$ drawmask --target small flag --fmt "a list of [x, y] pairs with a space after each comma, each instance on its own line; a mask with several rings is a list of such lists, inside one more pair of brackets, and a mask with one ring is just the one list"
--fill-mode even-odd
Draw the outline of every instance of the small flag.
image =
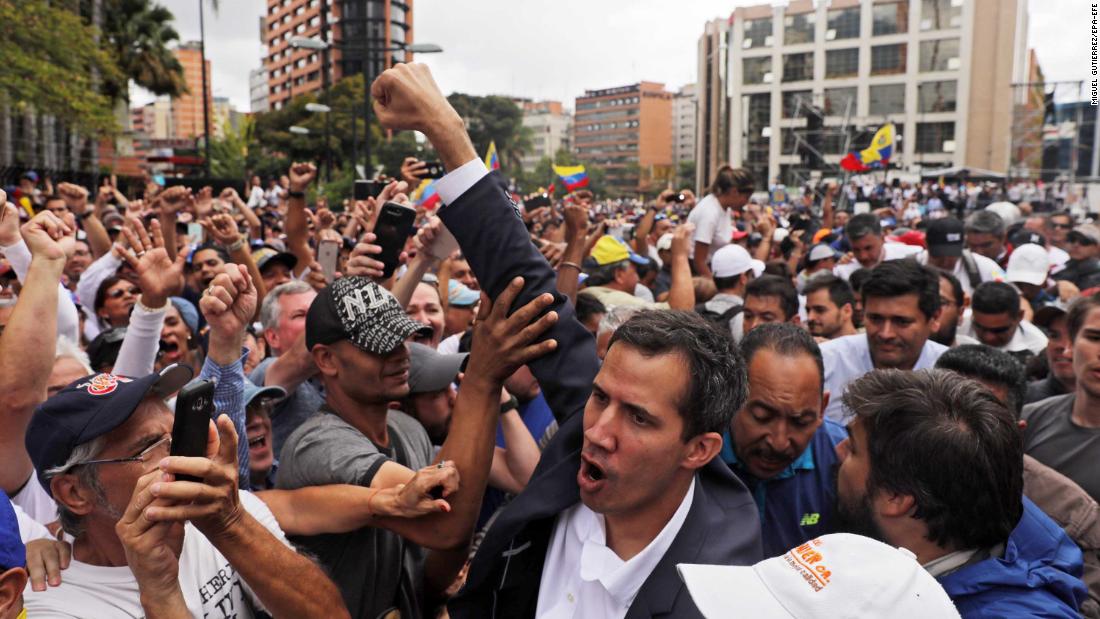
[[876, 133], [869, 147], [859, 152], [851, 151], [841, 162], [842, 168], [852, 172], [864, 172], [874, 169], [881, 169], [887, 165], [892, 154], [895, 130], [893, 123], [888, 123], [880, 128]]
[[565, 185], [567, 191], [573, 191], [588, 185], [589, 179], [587, 174], [583, 165], [571, 166], [561, 166], [553, 165], [554, 171], [561, 179]]
[[491, 171], [500, 169], [500, 162], [495, 145], [495, 141], [491, 141], [484, 161], [486, 168]]
[[417, 206], [421, 206], [429, 210], [433, 209], [440, 203], [441, 199], [435, 186], [436, 179], [424, 179], [410, 197]]

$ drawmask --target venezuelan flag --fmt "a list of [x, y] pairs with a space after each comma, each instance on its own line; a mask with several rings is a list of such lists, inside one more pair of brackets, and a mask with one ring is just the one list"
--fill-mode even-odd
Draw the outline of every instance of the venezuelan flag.
[[487, 168], [491, 171], [500, 169], [500, 162], [495, 145], [495, 141], [491, 141], [484, 161]]
[[441, 199], [435, 186], [436, 179], [424, 179], [413, 193], [411, 198], [416, 205], [430, 210], [439, 205]]
[[588, 185], [589, 179], [587, 174], [583, 165], [571, 166], [563, 166], [553, 165], [554, 171], [561, 179], [564, 183], [567, 191], [573, 191]]
[[887, 165], [892, 154], [895, 135], [895, 129], [893, 123], [888, 123], [880, 128], [876, 133], [869, 147], [859, 152], [851, 151], [841, 162], [842, 168], [852, 172], [864, 172], [874, 169], [881, 169]]

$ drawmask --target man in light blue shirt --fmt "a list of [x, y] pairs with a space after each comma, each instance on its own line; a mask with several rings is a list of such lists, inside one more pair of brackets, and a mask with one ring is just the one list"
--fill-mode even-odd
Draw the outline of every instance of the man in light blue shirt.
[[849, 383], [874, 369], [920, 370], [933, 367], [937, 359], [948, 348], [929, 339], [938, 329], [940, 311], [939, 276], [935, 271], [912, 260], [895, 260], [882, 263], [874, 268], [861, 290], [866, 332], [839, 338], [823, 343], [821, 349], [825, 367], [825, 389], [833, 395], [825, 412], [828, 419], [844, 423], [851, 414], [842, 407], [841, 398]]

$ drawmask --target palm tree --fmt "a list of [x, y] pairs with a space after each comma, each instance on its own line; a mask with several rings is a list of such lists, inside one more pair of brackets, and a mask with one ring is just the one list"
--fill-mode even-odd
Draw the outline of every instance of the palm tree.
[[178, 41], [179, 35], [171, 25], [174, 15], [166, 8], [148, 0], [94, 0], [95, 4], [104, 3], [102, 29], [105, 39], [103, 43], [115, 57], [123, 75], [123, 80], [104, 83], [104, 93], [116, 100], [128, 100], [128, 81], [132, 80], [136, 84], [158, 95], [178, 96], [187, 92], [187, 88], [182, 67], [169, 47], [172, 42]]

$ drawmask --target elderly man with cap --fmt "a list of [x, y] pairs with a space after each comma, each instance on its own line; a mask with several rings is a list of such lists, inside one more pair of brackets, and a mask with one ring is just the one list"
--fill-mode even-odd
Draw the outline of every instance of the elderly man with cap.
[[255, 489], [271, 489], [275, 487], [275, 479], [279, 464], [277, 456], [274, 452], [271, 416], [275, 404], [287, 396], [286, 390], [279, 386], [258, 386], [245, 378], [243, 394], [246, 414], [246, 436], [248, 447], [251, 486]]
[[952, 274], [960, 283], [966, 295], [970, 295], [983, 282], [1004, 280], [1004, 272], [996, 262], [985, 256], [964, 248], [965, 229], [962, 222], [952, 217], [932, 220], [926, 230], [926, 242], [928, 249], [920, 252], [916, 258], [919, 263], [932, 266]]
[[1025, 403], [1029, 404], [1056, 396], [1074, 392], [1076, 387], [1076, 378], [1073, 366], [1073, 354], [1066, 321], [1066, 308], [1064, 304], [1058, 302], [1044, 306], [1034, 312], [1033, 324], [1043, 330], [1049, 340], [1045, 352], [1049, 373], [1046, 378], [1028, 383]]
[[729, 617], [735, 608], [737, 615], [759, 619], [831, 619], [838, 616], [957, 619], [959, 614], [943, 587], [917, 562], [915, 554], [903, 547], [895, 547], [867, 537], [845, 533], [837, 533], [812, 539], [780, 555], [750, 566], [727, 566], [679, 564], [677, 568], [703, 618], [714, 619]]
[[1067, 234], [1068, 243], [1067, 248], [1070, 258], [1066, 263], [1064, 268], [1054, 275], [1055, 280], [1073, 282], [1081, 291], [1100, 285], [1100, 228], [1095, 224], [1080, 224]]
[[753, 260], [747, 250], [736, 244], [729, 244], [716, 251], [710, 263], [718, 293], [708, 301], [697, 306], [695, 311], [717, 323], [727, 323], [735, 339], [740, 341], [743, 331], [743, 319], [744, 297], [746, 288], [755, 276]]
[[1043, 246], [1031, 243], [1026, 243], [1016, 247], [1009, 259], [1006, 280], [1017, 287], [1023, 297], [1030, 305], [1033, 310], [1037, 310], [1042, 307], [1058, 301], [1058, 297], [1047, 292], [1048, 279], [1051, 266], [1049, 253]]
[[[290, 489], [336, 483], [382, 488], [409, 482], [417, 470], [433, 462], [444, 468], [452, 462], [462, 476], [462, 488], [449, 497], [453, 510], [446, 514], [432, 514], [415, 523], [399, 523], [389, 531], [366, 526], [344, 534], [304, 537], [299, 540], [332, 572], [354, 617], [379, 617], [396, 610], [405, 618], [427, 614], [438, 591], [428, 590], [449, 585], [462, 564], [491, 466], [492, 442], [500, 407], [502, 381], [534, 356], [550, 349], [554, 343], [529, 344], [557, 319], [553, 311], [538, 319], [536, 315], [552, 301], [547, 294], [505, 316], [521, 287], [518, 281], [499, 297], [475, 330], [472, 353], [463, 387], [456, 400], [447, 438], [436, 456], [425, 428], [406, 413], [389, 409], [389, 403], [409, 396], [410, 354], [406, 340], [427, 327], [409, 318], [394, 296], [366, 277], [346, 277], [336, 280], [315, 297], [306, 317], [305, 340], [325, 388], [325, 401], [318, 414], [307, 419], [289, 438], [282, 449], [278, 488]], [[438, 561], [426, 561], [424, 547], [447, 551], [436, 556]]]
[[597, 241], [584, 265], [588, 277], [586, 291], [594, 296], [607, 307], [623, 305], [649, 305], [647, 301], [635, 295], [636, 288], [640, 282], [638, 266], [647, 265], [649, 260], [633, 252], [625, 242], [610, 235], [605, 235]]
[[812, 278], [825, 274], [832, 274], [840, 257], [840, 253], [826, 243], [818, 243], [812, 247], [806, 257], [806, 268], [797, 274], [795, 284], [800, 294]]

